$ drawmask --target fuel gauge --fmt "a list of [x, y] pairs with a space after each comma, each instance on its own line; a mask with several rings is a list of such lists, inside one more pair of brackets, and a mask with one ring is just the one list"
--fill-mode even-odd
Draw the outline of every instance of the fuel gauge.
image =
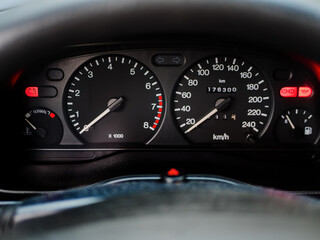
[[42, 108], [36, 108], [38, 109], [33, 109], [28, 112], [24, 115], [24, 127], [22, 133], [24, 139], [27, 144], [33, 146], [54, 145], [59, 143], [62, 137], [63, 132], [63, 128], [61, 122], [59, 118], [55, 113], [50, 110]]
[[307, 110], [303, 109], [295, 108], [287, 111], [281, 114], [276, 126], [276, 135], [279, 142], [286, 144], [306, 144], [315, 143], [317, 139], [318, 135], [318, 127], [317, 120], [313, 113]]

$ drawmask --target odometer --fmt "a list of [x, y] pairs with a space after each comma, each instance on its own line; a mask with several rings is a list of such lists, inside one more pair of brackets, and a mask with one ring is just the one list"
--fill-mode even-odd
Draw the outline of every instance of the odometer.
[[163, 92], [160, 83], [155, 75], [147, 67], [136, 60], [125, 56], [117, 55], [108, 55], [90, 59], [77, 69], [71, 77], [67, 85], [65, 93], [65, 98], [66, 114], [69, 119], [70, 125], [82, 140], [87, 143], [147, 143], [155, 134], [159, 129], [164, 113], [165, 104]]
[[242, 59], [228, 56], [218, 56], [203, 60], [193, 65], [181, 76], [176, 85], [173, 98], [173, 110], [178, 126], [189, 140], [196, 143], [219, 143], [223, 142], [232, 143], [239, 143], [252, 142], [261, 137], [265, 131], [269, 123], [273, 107], [273, 95], [268, 81], [260, 70], [247, 61]]

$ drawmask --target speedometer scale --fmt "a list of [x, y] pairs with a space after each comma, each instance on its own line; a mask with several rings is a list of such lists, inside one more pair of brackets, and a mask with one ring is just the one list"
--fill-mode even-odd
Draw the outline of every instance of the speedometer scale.
[[203, 60], [191, 66], [180, 78], [175, 87], [173, 99], [173, 110], [178, 126], [189, 140], [195, 143], [246, 143], [255, 141], [261, 137], [265, 131], [269, 123], [273, 107], [273, 96], [269, 82], [262, 73], [256, 67], [245, 60], [238, 58], [226, 56], [218, 56]]
[[110, 55], [96, 58], [89, 60], [77, 69], [70, 79], [65, 94], [66, 114], [70, 121], [71, 126], [81, 139], [88, 143], [146, 143], [151, 140], [158, 130], [163, 118], [165, 105], [163, 92], [160, 84], [156, 76], [144, 65], [134, 59], [128, 57], [117, 55]]

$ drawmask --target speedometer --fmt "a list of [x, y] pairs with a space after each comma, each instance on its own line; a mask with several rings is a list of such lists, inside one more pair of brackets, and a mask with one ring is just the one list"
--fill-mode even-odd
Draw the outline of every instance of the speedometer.
[[273, 94], [269, 82], [261, 71], [256, 67], [247, 61], [239, 58], [227, 56], [216, 56], [201, 61], [193, 65], [181, 76], [176, 85], [173, 98], [173, 111], [178, 126], [186, 137], [191, 141], [195, 143], [239, 143], [254, 142], [262, 136], [266, 129], [270, 121], [273, 107]]

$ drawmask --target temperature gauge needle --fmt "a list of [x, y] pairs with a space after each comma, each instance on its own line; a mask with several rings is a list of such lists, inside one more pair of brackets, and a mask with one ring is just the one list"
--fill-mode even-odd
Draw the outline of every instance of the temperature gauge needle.
[[295, 130], [295, 126], [291, 120], [288, 115], [285, 115], [286, 119], [288, 120], [289, 124], [293, 130]]
[[205, 121], [211, 117], [219, 111], [220, 111], [227, 107], [231, 102], [231, 98], [229, 97], [227, 98], [219, 104], [216, 107], [203, 117], [197, 122], [195, 124], [185, 131], [185, 133], [189, 133]]
[[87, 125], [85, 125], [83, 129], [80, 131], [80, 135], [81, 134], [87, 130], [95, 124], [105, 116], [109, 113], [113, 111], [118, 107], [120, 106], [124, 99], [121, 97], [115, 101], [105, 110], [92, 121]]
[[28, 124], [35, 132], [36, 133], [42, 138], [45, 138], [46, 136], [46, 134], [44, 130], [40, 128], [36, 128], [29, 120], [25, 118], [25, 120]]

